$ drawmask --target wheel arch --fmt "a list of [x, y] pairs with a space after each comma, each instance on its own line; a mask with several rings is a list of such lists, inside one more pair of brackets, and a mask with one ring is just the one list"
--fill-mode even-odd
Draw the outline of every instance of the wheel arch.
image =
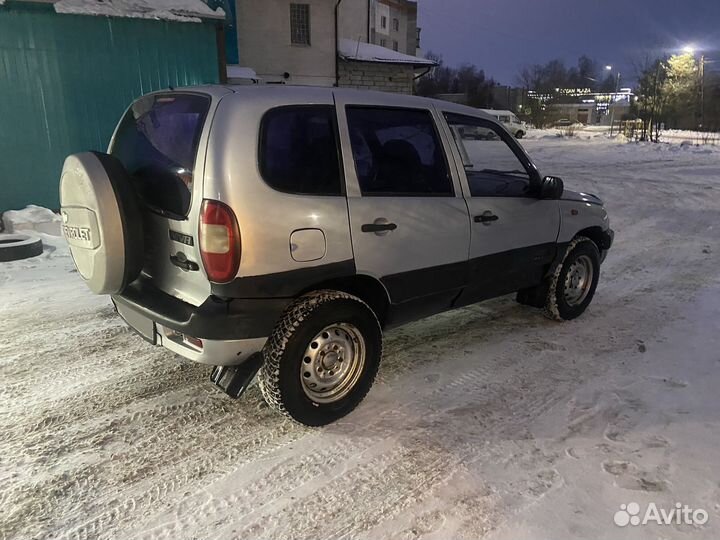
[[345, 292], [361, 299], [372, 309], [380, 323], [381, 327], [384, 327], [390, 303], [390, 298], [387, 290], [380, 280], [374, 277], [363, 274], [356, 274], [356, 275], [332, 279], [315, 284], [302, 292], [303, 295], [316, 290], [328, 289]]
[[575, 238], [579, 237], [579, 236], [588, 238], [593, 241], [599, 251], [606, 249], [605, 244], [605, 233], [600, 226], [591, 226], [593, 227], [588, 227], [579, 231], [575, 234]]

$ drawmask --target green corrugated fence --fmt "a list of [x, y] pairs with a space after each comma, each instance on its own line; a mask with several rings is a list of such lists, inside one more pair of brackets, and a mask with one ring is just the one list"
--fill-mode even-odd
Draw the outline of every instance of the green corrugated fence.
[[218, 60], [214, 23], [187, 23], [136, 19], [56, 14], [51, 5], [7, 2], [0, 10], [0, 211], [22, 207], [31, 203], [56, 209], [59, 205], [57, 189], [62, 163], [68, 154], [88, 150], [105, 150], [117, 122], [132, 100], [144, 93], [165, 88], [218, 82]]

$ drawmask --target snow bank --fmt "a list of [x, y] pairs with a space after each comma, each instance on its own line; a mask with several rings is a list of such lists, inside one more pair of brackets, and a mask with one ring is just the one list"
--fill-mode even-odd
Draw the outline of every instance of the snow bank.
[[60, 0], [54, 4], [55, 12], [65, 14], [107, 16], [167, 20], [185, 22], [201, 22], [202, 18], [225, 19], [225, 14], [222, 9], [213, 10], [200, 0], [114, 0], [110, 2], [103, 0]]
[[34, 231], [53, 236], [61, 236], [61, 219], [59, 215], [46, 208], [34, 205], [28, 205], [25, 209], [19, 210], [13, 210], [4, 212], [2, 216], [5, 232], [10, 233], [21, 231]]
[[[559, 128], [537, 129], [533, 128], [528, 130], [524, 138], [532, 140], [550, 140], [554, 139], [583, 140], [606, 141], [610, 137], [608, 131], [589, 128], [579, 129], [575, 129], [574, 135], [570, 136], [563, 135], [565, 128]], [[612, 138], [618, 142], [626, 142], [626, 139], [616, 137]]]

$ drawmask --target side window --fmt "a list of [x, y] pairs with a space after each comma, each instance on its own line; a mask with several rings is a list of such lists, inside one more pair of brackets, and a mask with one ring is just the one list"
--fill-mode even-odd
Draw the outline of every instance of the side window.
[[532, 195], [530, 171], [506, 140], [507, 135], [491, 122], [476, 118], [450, 114], [445, 115], [463, 161], [470, 192], [473, 197], [523, 197]]
[[320, 195], [342, 195], [342, 188], [336, 132], [335, 111], [332, 106], [300, 106], [278, 108], [269, 111], [263, 118], [260, 131], [260, 170], [265, 181], [273, 188], [283, 192]]
[[453, 196], [454, 192], [444, 152], [431, 114], [428, 110], [363, 107], [347, 107], [349, 131], [359, 184], [363, 195], [428, 196]]

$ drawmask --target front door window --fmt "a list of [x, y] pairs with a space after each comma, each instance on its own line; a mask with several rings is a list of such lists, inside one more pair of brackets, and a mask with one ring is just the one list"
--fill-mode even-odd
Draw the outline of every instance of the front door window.
[[532, 195], [531, 175], [528, 167], [524, 164], [510, 145], [506, 133], [491, 122], [480, 119], [455, 115], [446, 115], [447, 119], [462, 158], [469, 188], [472, 197], [524, 197]]

